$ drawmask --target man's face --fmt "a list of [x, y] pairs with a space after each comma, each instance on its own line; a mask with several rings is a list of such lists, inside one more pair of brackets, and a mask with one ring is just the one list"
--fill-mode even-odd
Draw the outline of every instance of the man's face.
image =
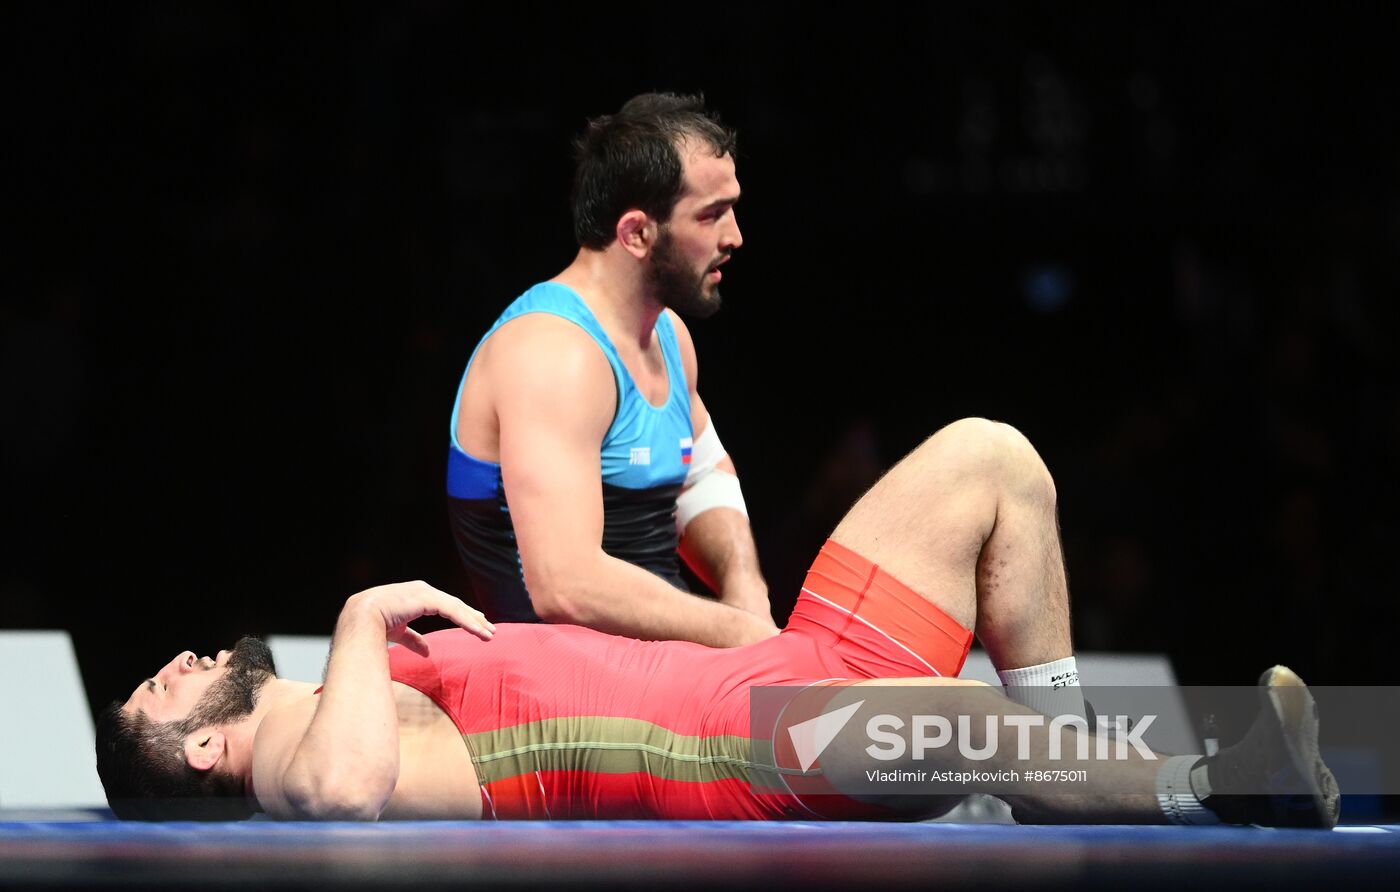
[[219, 651], [215, 658], [199, 657], [188, 651], [179, 654], [134, 691], [122, 709], [142, 711], [151, 721], [160, 723], [183, 721], [195, 728], [234, 722], [252, 712], [259, 687], [276, 674], [271, 654], [264, 641], [246, 636], [231, 650]]
[[708, 149], [684, 143], [680, 146], [686, 190], [674, 207], [669, 221], [659, 227], [657, 238], [648, 259], [647, 280], [655, 296], [663, 305], [685, 315], [702, 318], [712, 315], [722, 305], [718, 286], [723, 274], [718, 269], [743, 242], [733, 207], [741, 197], [732, 156], [715, 157]]

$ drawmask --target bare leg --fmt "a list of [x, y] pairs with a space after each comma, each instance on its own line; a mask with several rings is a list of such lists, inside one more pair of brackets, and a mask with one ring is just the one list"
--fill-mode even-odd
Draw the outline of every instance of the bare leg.
[[[1067, 583], [1058, 531], [1054, 483], [1042, 460], [1024, 437], [1010, 426], [969, 418], [941, 429], [888, 472], [847, 514], [831, 538], [877, 564], [977, 635], [998, 669], [1026, 667], [1072, 656]], [[1200, 822], [1182, 809], [1210, 810], [1228, 822], [1320, 827], [1336, 825], [1340, 795], [1334, 778], [1317, 753], [1316, 711], [1305, 687], [1293, 672], [1277, 666], [1261, 677], [1261, 713], [1247, 738], [1197, 767], [1188, 756], [1174, 765], [1191, 770], [1188, 790], [1161, 758], [1130, 747], [1123, 758], [1091, 760], [1081, 785], [1009, 790], [983, 789], [1008, 801], [1018, 821], [1162, 823], [1170, 806], [1174, 821]], [[1004, 698], [990, 687], [943, 678], [875, 679], [864, 685], [930, 686], [927, 714], [943, 716], [1035, 716], [1037, 711]], [[1066, 729], [1053, 741], [1048, 725], [1029, 725], [1031, 754], [1010, 760], [1022, 729], [994, 723], [999, 757], [967, 768], [1069, 768], [1074, 764], [1049, 759], [1053, 743], [1066, 752], [1088, 737]], [[846, 742], [822, 762], [834, 775], [870, 766], [867, 752]], [[955, 746], [936, 753], [946, 767], [960, 768], [962, 755]], [[1207, 790], [1197, 794], [1196, 767], [1205, 768]], [[844, 695], [863, 696], [860, 686], [849, 686]]]
[[[973, 762], [965, 758], [954, 742], [920, 755], [880, 766], [864, 748], [869, 741], [862, 735], [850, 735], [821, 755], [825, 773], [840, 789], [859, 790], [864, 773], [873, 767], [934, 771], [1016, 772], [1023, 780], [1002, 788], [964, 787], [963, 792], [991, 792], [1008, 802], [1018, 823], [1109, 823], [1166, 824], [1156, 789], [1158, 771], [1166, 757], [1125, 747], [1121, 758], [1095, 759], [1095, 738], [1091, 738], [1087, 759], [1079, 759], [1080, 734], [1072, 729], [1057, 730], [1059, 745], [1051, 750], [1051, 732], [1045, 723], [1021, 731], [1002, 719], [1007, 716], [1045, 717], [1002, 696], [993, 688], [975, 681], [940, 678], [877, 679], [844, 688], [832, 701], [832, 707], [867, 698], [872, 687], [886, 689], [880, 707], [900, 714], [902, 706], [913, 714], [930, 711], [943, 716], [968, 716], [971, 720], [969, 742], [977, 751], [989, 747], [986, 717], [994, 717], [997, 730], [993, 757]], [[952, 806], [958, 797], [947, 795], [856, 796], [861, 799], [917, 815], [939, 814]], [[1073, 782], [1030, 782], [1031, 771], [1069, 770]], [[1026, 733], [1027, 759], [1020, 752], [1020, 734]], [[894, 693], [893, 688], [909, 688], [907, 698]], [[1057, 759], [1049, 759], [1050, 752], [1059, 752]]]
[[1068, 591], [1058, 528], [1055, 487], [1049, 471], [1027, 439], [1011, 426], [981, 419], [964, 419], [942, 428], [902, 460], [862, 497], [835, 529], [831, 538], [879, 565], [976, 634], [998, 669], [1029, 666], [1072, 656]]
[[[823, 775], [840, 792], [914, 815], [936, 813], [948, 807], [952, 793], [985, 792], [1006, 800], [1019, 823], [1224, 823], [1321, 828], [1335, 827], [1340, 814], [1340, 793], [1335, 777], [1321, 759], [1316, 701], [1300, 678], [1284, 666], [1275, 666], [1262, 674], [1257, 691], [1259, 712], [1244, 738], [1208, 758], [1186, 755], [1169, 758], [1151, 751], [1131, 734], [1117, 740], [1085, 735], [1006, 698], [987, 685], [966, 680], [928, 677], [871, 680], [839, 688], [807, 688], [802, 695], [831, 698], [822, 712], [854, 703], [868, 716], [868, 724], [857, 721], [821, 754]], [[900, 729], [912, 724], [905, 748], [888, 746], [900, 740], [871, 729]], [[908, 772], [916, 777], [873, 778], [880, 768]], [[934, 774], [946, 771], [962, 772], [960, 784]], [[875, 782], [903, 784], [903, 789], [870, 787]]]

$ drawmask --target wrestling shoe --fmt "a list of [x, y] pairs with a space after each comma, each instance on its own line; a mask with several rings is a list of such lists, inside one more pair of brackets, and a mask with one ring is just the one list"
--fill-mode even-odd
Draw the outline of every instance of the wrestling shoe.
[[1316, 702], [1301, 679], [1287, 667], [1276, 666], [1262, 673], [1258, 685], [1261, 710], [1252, 727], [1238, 743], [1200, 761], [1192, 770], [1193, 777], [1204, 765], [1210, 791], [1200, 802], [1226, 823], [1282, 827], [1332, 828], [1339, 822], [1340, 794], [1334, 776], [1321, 759], [1318, 744], [1319, 729]]

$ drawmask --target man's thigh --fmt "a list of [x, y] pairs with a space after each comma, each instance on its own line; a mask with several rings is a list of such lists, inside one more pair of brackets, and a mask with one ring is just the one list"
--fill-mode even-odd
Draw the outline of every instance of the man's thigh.
[[854, 678], [891, 678], [905, 676], [956, 676], [964, 662], [974, 635], [932, 603], [873, 562], [835, 541], [825, 544], [808, 573], [786, 631], [807, 635], [840, 657]]

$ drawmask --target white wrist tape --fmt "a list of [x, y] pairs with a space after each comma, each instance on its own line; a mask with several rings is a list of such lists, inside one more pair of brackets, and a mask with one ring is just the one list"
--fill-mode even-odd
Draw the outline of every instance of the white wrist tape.
[[707, 428], [693, 444], [691, 462], [684, 489], [677, 498], [676, 519], [678, 532], [683, 534], [690, 521], [703, 512], [716, 507], [729, 507], [739, 511], [747, 520], [748, 514], [738, 477], [715, 467], [727, 455], [716, 431], [713, 417]]

